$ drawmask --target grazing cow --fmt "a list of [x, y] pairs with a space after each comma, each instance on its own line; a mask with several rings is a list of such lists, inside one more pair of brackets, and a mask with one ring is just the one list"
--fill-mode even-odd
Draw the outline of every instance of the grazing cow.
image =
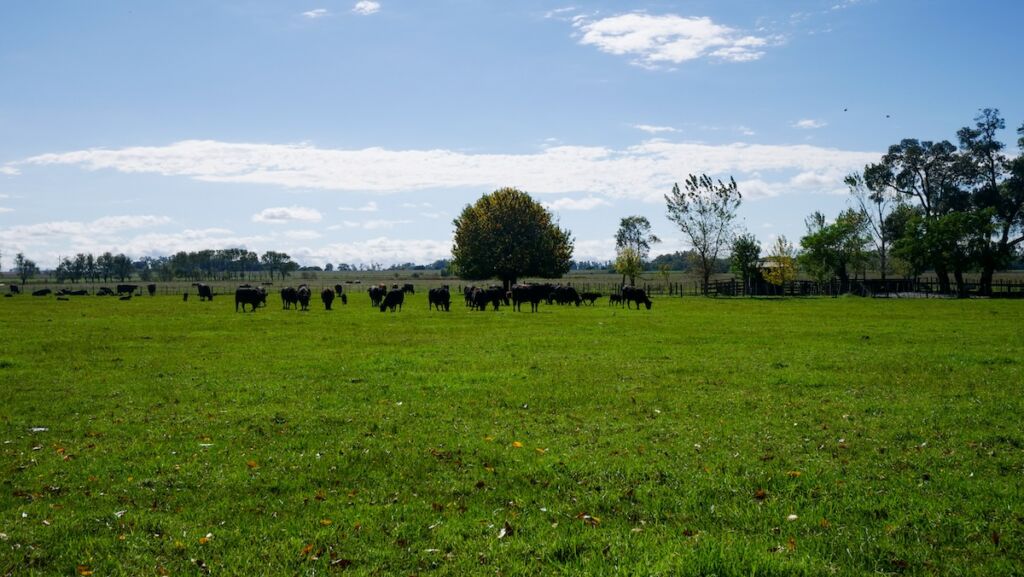
[[474, 308], [474, 302], [473, 293], [476, 287], [474, 286], [467, 286], [463, 288], [465, 304], [467, 307]]
[[609, 305], [616, 304], [620, 304], [620, 306], [622, 302], [622, 298], [621, 294], [611, 294], [609, 297]]
[[335, 298], [335, 293], [332, 289], [326, 288], [321, 291], [320, 297], [327, 311], [332, 310], [332, 304]]
[[183, 293], [183, 302], [187, 302], [189, 295], [189, 294], [187, 291]]
[[311, 296], [311, 291], [306, 284], [301, 284], [296, 290], [297, 299], [302, 311], [307, 311]]
[[252, 307], [250, 312], [254, 312], [259, 305], [265, 305], [267, 293], [261, 288], [257, 288], [249, 286], [239, 286], [235, 292], [235, 298], [236, 312], [238, 312], [240, 304], [242, 312], [245, 312], [245, 305], [248, 304]]
[[554, 290], [554, 299], [559, 305], [570, 304], [574, 304], [579, 307], [582, 301], [582, 300], [576, 289], [570, 286], [557, 285]]
[[473, 307], [477, 310], [482, 311], [486, 310], [488, 304], [492, 305], [495, 311], [499, 310], [500, 303], [504, 300], [504, 292], [502, 287], [492, 286], [486, 289], [482, 289], [477, 287], [473, 288]]
[[138, 289], [138, 285], [124, 284], [117, 284], [116, 287], [116, 291], [119, 296], [126, 293], [132, 294]]
[[100, 287], [95, 294], [98, 296], [114, 296], [114, 291], [108, 287]]
[[521, 311], [521, 304], [525, 302], [529, 302], [531, 306], [531, 312], [537, 312], [539, 307], [539, 303], [543, 300], [552, 292], [553, 288], [551, 284], [517, 284], [512, 286], [511, 291], [511, 296], [512, 306], [514, 310]]
[[192, 283], [196, 288], [201, 301], [212, 301], [213, 296], [213, 292], [211, 287], [203, 283]]
[[12, 294], [20, 294], [21, 290], [19, 286], [12, 284], [10, 285], [9, 286], [9, 293]]
[[293, 287], [286, 287], [281, 289], [281, 296], [284, 310], [289, 310], [292, 305], [297, 305], [298, 299], [297, 290]]
[[387, 293], [386, 285], [378, 285], [370, 287], [367, 291], [371, 302], [371, 306], [375, 307], [379, 307], [383, 298], [384, 298]]
[[43, 288], [45, 289], [40, 289], [32, 292], [33, 297], [34, 296], [45, 296], [50, 295], [52, 291], [48, 288]]
[[642, 289], [630, 286], [627, 286], [622, 288], [622, 301], [626, 304], [627, 308], [631, 308], [630, 303], [635, 302], [638, 310], [643, 303], [649, 311], [651, 309], [652, 303], [648, 297], [644, 289]]
[[403, 285], [401, 290], [405, 293], [411, 294], [415, 294], [414, 285], [412, 284], [407, 283]]
[[343, 305], [347, 305], [347, 300], [348, 302], [347, 296], [348, 295], [343, 293], [340, 297]]
[[590, 305], [594, 305], [595, 301], [603, 295], [597, 292], [584, 292], [579, 294], [582, 300]]
[[151, 284], [147, 284], [147, 290], [150, 297], [155, 296], [157, 288], [157, 284], [149, 283]]
[[343, 293], [343, 288], [344, 288], [342, 284], [336, 284], [334, 288], [337, 297], [341, 297]]
[[405, 293], [400, 289], [391, 289], [383, 298], [379, 307], [379, 311], [384, 312], [389, 309], [391, 312], [395, 312], [396, 310], [401, 311]]
[[450, 311], [450, 291], [448, 285], [444, 285], [443, 287], [429, 289], [428, 294], [428, 311], [435, 307], [439, 310]]

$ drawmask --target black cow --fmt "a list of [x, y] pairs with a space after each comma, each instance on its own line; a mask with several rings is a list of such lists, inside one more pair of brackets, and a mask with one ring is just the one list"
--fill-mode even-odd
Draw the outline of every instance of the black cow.
[[64, 290], [64, 294], [68, 296], [87, 296], [89, 292], [85, 289], [76, 289], [74, 290]]
[[320, 296], [326, 310], [332, 310], [332, 304], [335, 298], [335, 292], [328, 288], [324, 288], [321, 292]]
[[428, 311], [435, 307], [439, 310], [450, 311], [450, 293], [448, 285], [444, 285], [443, 287], [429, 289], [428, 294]]
[[341, 294], [340, 298], [343, 305], [347, 305], [348, 300], [347, 298], [347, 294], [343, 294], [345, 293]]
[[112, 296], [115, 294], [113, 290], [108, 287], [100, 287], [95, 294], [98, 296]]
[[543, 300], [552, 292], [553, 288], [551, 284], [517, 284], [512, 286], [511, 291], [511, 299], [514, 310], [521, 311], [521, 304], [525, 302], [529, 302], [531, 306], [531, 312], [537, 312], [539, 307], [539, 303]]
[[34, 296], [46, 296], [52, 293], [51, 289], [47, 288], [43, 288], [45, 289], [40, 289], [32, 292], [33, 297]]
[[597, 292], [584, 292], [579, 294], [582, 300], [590, 305], [594, 305], [595, 301], [603, 295]]
[[245, 312], [245, 304], [251, 305], [252, 308], [250, 312], [254, 312], [259, 305], [265, 305], [267, 293], [261, 288], [257, 288], [249, 286], [239, 286], [235, 292], [235, 298], [236, 312], [238, 312], [240, 304], [242, 312]]
[[311, 296], [311, 291], [306, 284], [301, 284], [296, 290], [296, 295], [300, 306], [302, 311], [307, 311]]
[[343, 285], [341, 284], [336, 284], [334, 288], [337, 297], [341, 297], [343, 293]]
[[651, 309], [652, 303], [648, 297], [644, 289], [628, 286], [622, 288], [622, 301], [630, 309], [630, 302], [635, 302], [638, 310], [643, 303], [649, 311]]
[[405, 293], [411, 294], [415, 294], [414, 285], [412, 284], [407, 283], [403, 285], [401, 290]]
[[12, 284], [10, 285], [9, 286], [9, 293], [12, 294], [20, 294], [21, 290], [19, 286]]
[[499, 310], [500, 303], [505, 299], [504, 289], [498, 286], [490, 286], [489, 288], [483, 289], [476, 287], [473, 290], [473, 307], [481, 311], [486, 310], [488, 304], [492, 305], [495, 311]]
[[298, 301], [297, 290], [293, 287], [286, 287], [281, 289], [281, 296], [284, 310], [290, 309], [292, 305], [297, 305]]
[[138, 289], [138, 285], [124, 284], [117, 284], [116, 287], [116, 293], [119, 295], [126, 294], [133, 294]]
[[400, 289], [391, 289], [383, 298], [379, 307], [379, 311], [384, 312], [389, 309], [391, 312], [395, 312], [396, 310], [401, 311], [405, 293]]
[[555, 301], [560, 305], [569, 304], [575, 304], [576, 306], [580, 306], [582, 299], [574, 287], [559, 285], [555, 287], [553, 292]]
[[383, 299], [387, 293], [387, 288], [383, 285], [377, 285], [369, 288], [367, 292], [370, 298], [371, 306], [375, 307], [379, 307]]
[[203, 283], [192, 283], [197, 288], [197, 292], [201, 301], [212, 301], [213, 296], [213, 292], [211, 287]]
[[147, 284], [147, 290], [150, 297], [155, 296], [157, 288], [156, 284], [150, 283], [152, 284]]

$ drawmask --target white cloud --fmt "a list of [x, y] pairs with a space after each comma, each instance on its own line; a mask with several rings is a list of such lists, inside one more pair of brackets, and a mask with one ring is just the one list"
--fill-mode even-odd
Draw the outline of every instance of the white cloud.
[[780, 42], [778, 38], [760, 37], [743, 34], [735, 29], [715, 23], [708, 17], [685, 17], [673, 14], [653, 15], [637, 12], [593, 20], [582, 18], [575, 20], [574, 26], [580, 31], [579, 42], [584, 45], [591, 45], [606, 53], [633, 57], [634, 64], [654, 69], [669, 64], [676, 64], [700, 58], [712, 58], [734, 62], [742, 62], [760, 59], [764, 54], [764, 49], [771, 44]]
[[6, 207], [0, 207], [0, 213], [14, 212], [14, 209]]
[[818, 129], [827, 126], [826, 122], [814, 119], [802, 119], [792, 124], [792, 127], [800, 129]]
[[574, 240], [573, 260], [584, 261], [590, 260], [597, 261], [604, 261], [614, 259], [616, 255], [616, 249], [614, 239], [608, 239], [586, 240]]
[[550, 210], [557, 211], [565, 210], [572, 211], [584, 211], [591, 210], [600, 206], [609, 206], [612, 204], [607, 201], [597, 197], [591, 196], [579, 199], [568, 197], [560, 198], [549, 202], [545, 202], [544, 206]]
[[267, 208], [254, 215], [251, 220], [254, 222], [263, 223], [280, 224], [297, 221], [314, 222], [319, 222], [322, 218], [321, 214], [318, 210], [303, 207], [293, 206], [291, 207], [279, 207]]
[[343, 226], [350, 228], [357, 228], [367, 230], [389, 229], [402, 224], [410, 224], [414, 221], [408, 220], [396, 220], [374, 219], [373, 220], [361, 221], [344, 221]]
[[303, 16], [310, 19], [317, 19], [328, 15], [329, 14], [328, 10], [322, 8], [318, 8], [302, 13], [302, 17]]
[[[379, 193], [454, 188], [491, 189], [503, 186], [516, 186], [533, 194], [557, 194], [586, 193], [614, 198], [636, 198], [660, 201], [665, 191], [689, 173], [706, 173], [716, 176], [734, 175], [738, 181], [754, 178], [755, 173], [771, 182], [783, 182], [793, 174], [807, 172], [845, 174], [877, 160], [880, 153], [841, 150], [810, 145], [771, 145], [738, 143], [719, 145], [652, 140], [621, 149], [593, 146], [556, 146], [525, 154], [470, 154], [447, 150], [393, 150], [374, 148], [352, 150], [322, 149], [307, 145], [246, 144], [191, 140], [163, 146], [114, 149], [93, 149], [41, 155], [17, 163], [31, 166], [74, 165], [89, 170], [111, 169], [126, 173], [146, 173], [194, 178], [201, 181], [269, 185], [297, 188]], [[841, 187], [841, 175], [834, 184]]]
[[360, 207], [338, 207], [338, 211], [355, 212], [376, 212], [378, 209], [378, 205], [375, 201], [371, 201], [366, 204]]
[[550, 10], [544, 14], [544, 18], [547, 19], [569, 20], [572, 18], [571, 14], [578, 9], [574, 6], [568, 6]]
[[642, 124], [633, 124], [633, 128], [652, 134], [667, 133], [672, 133], [679, 132], [679, 130], [673, 127], [667, 126], [661, 126]]
[[20, 174], [20, 171], [16, 168], [12, 166], [0, 166], [0, 174], [8, 176], [16, 176]]
[[379, 11], [381, 6], [379, 2], [368, 0], [361, 0], [355, 4], [352, 10], [354, 12], [361, 15], [371, 15]]

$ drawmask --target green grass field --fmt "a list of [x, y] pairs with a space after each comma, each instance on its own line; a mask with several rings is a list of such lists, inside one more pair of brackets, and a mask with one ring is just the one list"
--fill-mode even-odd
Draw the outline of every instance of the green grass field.
[[720, 575], [1008, 575], [1024, 573], [1024, 307], [1014, 301], [812, 299], [770, 300], [657, 299], [652, 311], [542, 306], [541, 313], [469, 312], [457, 301], [449, 313], [428, 313], [424, 294], [413, 296], [400, 314], [378, 313], [359, 293], [329, 313], [316, 301], [308, 312], [282, 311], [276, 294], [256, 314], [235, 313], [230, 297], [204, 303], [165, 297], [55, 299], [23, 297], [0, 299], [0, 570], [1, 575]]

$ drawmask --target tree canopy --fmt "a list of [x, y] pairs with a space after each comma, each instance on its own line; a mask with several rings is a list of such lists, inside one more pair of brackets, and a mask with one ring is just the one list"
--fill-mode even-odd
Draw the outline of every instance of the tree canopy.
[[514, 188], [503, 188], [482, 196], [475, 204], [467, 205], [454, 222], [453, 267], [462, 278], [477, 280], [498, 278], [508, 287], [521, 277], [530, 276], [546, 278], [557, 278], [569, 271], [573, 248], [573, 240], [569, 231], [559, 227], [548, 211], [528, 194]]
[[680, 189], [678, 183], [674, 185], [670, 195], [665, 195], [669, 219], [676, 223], [687, 238], [697, 258], [696, 265], [702, 276], [705, 293], [720, 252], [728, 246], [733, 236], [733, 224], [742, 196], [734, 179], [730, 178], [728, 184], [720, 180], [714, 181], [707, 175], [697, 176], [691, 173], [684, 183], [685, 191]]

